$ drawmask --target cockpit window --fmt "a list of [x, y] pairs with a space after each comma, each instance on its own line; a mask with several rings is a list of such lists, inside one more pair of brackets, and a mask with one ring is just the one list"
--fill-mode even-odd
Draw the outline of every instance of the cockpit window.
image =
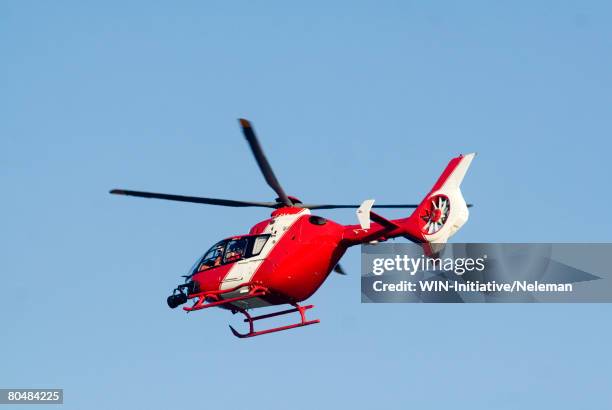
[[254, 237], [254, 241], [251, 253], [251, 256], [255, 256], [260, 254], [270, 235], [265, 234], [267, 235], [260, 235], [256, 237]]
[[228, 263], [237, 261], [245, 257], [248, 242], [248, 238], [240, 238], [235, 240], [231, 240], [227, 245], [224, 259], [224, 263]]
[[250, 235], [235, 239], [229, 240], [224, 240], [217, 243], [208, 250], [203, 257], [198, 260], [190, 273], [192, 275], [205, 270], [225, 264], [236, 262], [240, 260], [260, 255], [270, 236], [268, 233], [262, 235], [254, 236]]
[[214, 267], [221, 265], [224, 252], [226, 245], [226, 241], [221, 241], [209, 249], [199, 263], [197, 271], [202, 271]]

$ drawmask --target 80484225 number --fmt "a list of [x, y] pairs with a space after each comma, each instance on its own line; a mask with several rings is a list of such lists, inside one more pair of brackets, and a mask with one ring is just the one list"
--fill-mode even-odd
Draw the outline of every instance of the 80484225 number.
[[33, 404], [37, 403], [42, 404], [63, 404], [63, 389], [0, 389], [0, 404], [13, 404], [24, 403]]

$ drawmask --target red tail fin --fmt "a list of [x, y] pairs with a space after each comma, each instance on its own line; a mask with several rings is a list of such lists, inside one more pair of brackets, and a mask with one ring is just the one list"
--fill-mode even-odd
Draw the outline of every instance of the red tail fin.
[[444, 243], [453, 235], [467, 222], [469, 215], [468, 207], [461, 192], [460, 187], [462, 181], [475, 155], [473, 152], [452, 159], [431, 190], [409, 218], [405, 222], [403, 227], [411, 238], [419, 242]]

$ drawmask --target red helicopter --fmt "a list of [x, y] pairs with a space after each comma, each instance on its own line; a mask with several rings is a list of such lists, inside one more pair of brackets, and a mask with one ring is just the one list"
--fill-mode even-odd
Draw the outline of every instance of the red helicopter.
[[[193, 300], [193, 304], [182, 308], [188, 312], [215, 307], [227, 309], [234, 313], [242, 312], [249, 327], [248, 333], [239, 333], [230, 325], [231, 332], [241, 339], [318, 323], [320, 320], [307, 320], [306, 311], [314, 305], [299, 305], [318, 289], [332, 271], [345, 274], [339, 262], [348, 247], [398, 237], [404, 237], [414, 242], [423, 244], [425, 249], [434, 252], [429, 244], [443, 244], [469, 219], [468, 207], [460, 190], [460, 185], [475, 154], [461, 155], [451, 160], [433, 187], [420, 204], [400, 204], [374, 205], [374, 200], [366, 200], [361, 205], [307, 204], [292, 196], [288, 196], [278, 181], [261, 147], [249, 121], [239, 119], [242, 130], [267, 183], [279, 195], [274, 202], [258, 202], [174, 195], [117, 189], [111, 190], [112, 194], [235, 207], [262, 207], [274, 209], [270, 218], [255, 224], [247, 234], [229, 237], [214, 244], [195, 264], [185, 279], [185, 283], [178, 285], [166, 301], [171, 309]], [[357, 208], [358, 225], [343, 225], [320, 216], [312, 215], [311, 209]], [[253, 325], [255, 321], [297, 312], [301, 316], [298, 323], [256, 331]], [[416, 208], [407, 218], [390, 220], [372, 211], [372, 208]], [[293, 308], [253, 317], [247, 310], [269, 306], [288, 304]]]

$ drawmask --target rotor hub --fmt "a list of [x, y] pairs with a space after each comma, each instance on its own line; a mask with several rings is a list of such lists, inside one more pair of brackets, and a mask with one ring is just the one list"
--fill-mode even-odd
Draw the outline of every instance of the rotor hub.
[[439, 209], [434, 209], [431, 215], [431, 216], [430, 220], [433, 222], [438, 222], [441, 220], [442, 216], [443, 215], [441, 210]]

